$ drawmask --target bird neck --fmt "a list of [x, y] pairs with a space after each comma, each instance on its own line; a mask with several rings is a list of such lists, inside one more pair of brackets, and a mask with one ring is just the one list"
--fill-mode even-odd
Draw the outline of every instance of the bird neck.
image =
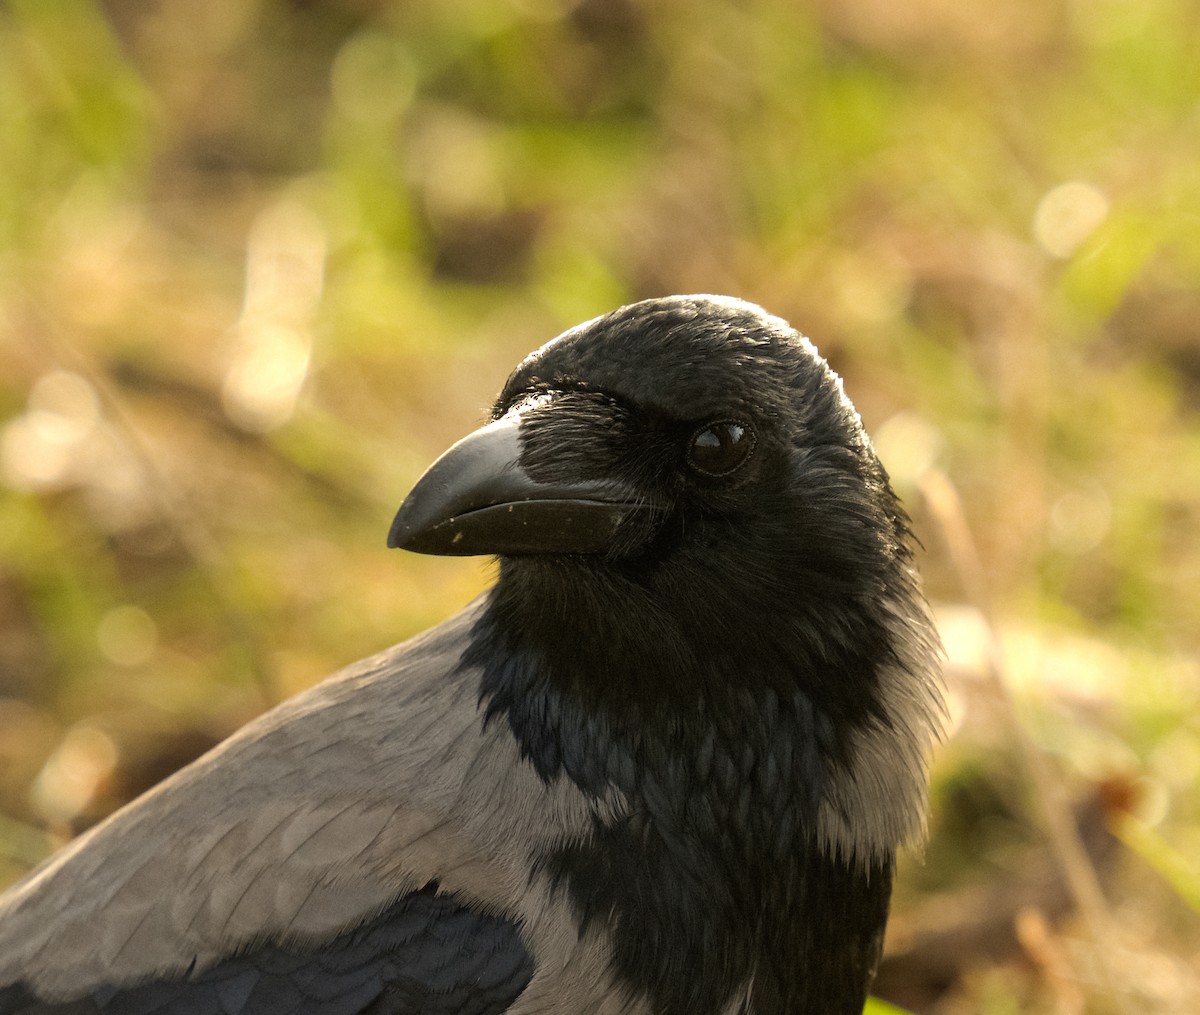
[[[802, 671], [813, 664], [799, 645], [778, 643], [790, 628], [776, 621], [746, 635], [736, 656], [707, 638], [702, 630], [645, 629], [655, 611], [639, 611], [636, 597], [600, 603], [563, 581], [554, 601], [532, 599], [523, 584], [500, 582], [478, 624], [464, 662], [482, 670], [480, 693], [487, 722], [506, 721], [524, 756], [546, 782], [565, 777], [598, 804], [595, 834], [588, 842], [566, 845], [540, 858], [542, 872], [568, 894], [582, 923], [616, 915], [614, 965], [629, 987], [648, 994], [658, 1012], [716, 1013], [753, 982], [751, 1013], [859, 1012], [878, 953], [890, 890], [893, 852], [877, 850], [865, 864], [832, 851], [821, 838], [819, 812], [854, 719], [813, 691], [826, 682]], [[848, 657], [833, 661], [838, 670], [866, 674], [870, 661]]]

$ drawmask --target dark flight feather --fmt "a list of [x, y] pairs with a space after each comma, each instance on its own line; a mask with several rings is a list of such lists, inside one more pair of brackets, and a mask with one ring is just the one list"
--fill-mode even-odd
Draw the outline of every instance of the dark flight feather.
[[310, 946], [269, 944], [250, 948], [204, 970], [120, 988], [104, 984], [93, 986], [87, 998], [58, 1004], [37, 1001], [20, 985], [0, 991], [0, 1012], [13, 1015], [153, 1015], [158, 1012], [179, 1015], [281, 1015], [302, 1012], [312, 1015], [356, 1015], [364, 1012], [399, 1015], [496, 1015], [506, 1010], [532, 977], [532, 963], [513, 921], [478, 912], [429, 886], [401, 897], [374, 920], [336, 937]]

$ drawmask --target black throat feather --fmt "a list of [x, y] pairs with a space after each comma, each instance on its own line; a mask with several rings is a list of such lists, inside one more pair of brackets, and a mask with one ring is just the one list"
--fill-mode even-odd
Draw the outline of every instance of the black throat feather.
[[599, 804], [592, 837], [584, 843], [566, 843], [539, 859], [541, 871], [571, 898], [582, 927], [597, 919], [613, 928], [615, 974], [631, 993], [644, 995], [662, 1015], [726, 1012], [732, 999], [744, 994], [746, 1014], [860, 1012], [878, 956], [891, 886], [892, 856], [857, 865], [818, 846], [817, 812], [834, 765], [850, 765], [848, 734], [857, 724], [879, 718], [872, 693], [874, 668], [887, 650], [884, 631], [867, 620], [833, 638], [762, 615], [760, 637], [724, 630], [719, 617], [699, 611], [685, 626], [668, 620], [643, 597], [644, 584], [624, 581], [607, 564], [546, 558], [507, 562], [475, 631], [464, 664], [483, 669], [480, 692], [487, 722], [506, 721], [525, 756], [543, 779], [568, 778]]

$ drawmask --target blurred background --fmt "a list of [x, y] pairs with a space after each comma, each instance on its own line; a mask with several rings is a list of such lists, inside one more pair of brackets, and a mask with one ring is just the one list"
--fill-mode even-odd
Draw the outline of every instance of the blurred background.
[[760, 302], [810, 335], [843, 376], [917, 524], [926, 581], [947, 645], [952, 729], [937, 761], [929, 846], [906, 856], [878, 992], [920, 1013], [1200, 1011], [1200, 47], [1200, 6], [1189, 0], [823, 0], [478, 0], [8, 0], [0, 5], [0, 885], [14, 880], [62, 843], [283, 697], [450, 614], [490, 581], [488, 564], [386, 552], [390, 516], [425, 464], [480, 421], [512, 365], [562, 328], [635, 299], [675, 292], [726, 292]]

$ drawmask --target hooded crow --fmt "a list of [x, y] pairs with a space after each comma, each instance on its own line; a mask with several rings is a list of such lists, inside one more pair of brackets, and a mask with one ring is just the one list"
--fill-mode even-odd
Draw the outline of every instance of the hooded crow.
[[452, 619], [282, 704], [73, 843], [0, 898], [0, 1013], [423, 1015], [549, 1013], [608, 1015], [847, 1015], [861, 1011], [879, 955], [897, 847], [922, 831], [928, 751], [941, 714], [936, 639], [912, 565], [907, 520], [840, 381], [806, 338], [756, 306], [730, 298], [691, 295], [638, 302], [569, 330], [529, 356], [510, 376], [487, 424], [452, 447], [423, 476], [396, 514], [388, 545], [426, 553], [498, 556], [497, 584]]

